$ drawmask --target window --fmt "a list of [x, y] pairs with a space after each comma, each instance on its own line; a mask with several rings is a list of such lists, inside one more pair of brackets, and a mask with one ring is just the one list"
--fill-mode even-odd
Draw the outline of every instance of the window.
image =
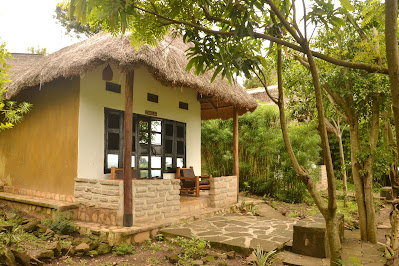
[[154, 103], [158, 103], [158, 95], [153, 94], [149, 93], [147, 93], [147, 101], [154, 102]]
[[[140, 178], [162, 178], [162, 174], [166, 172], [175, 172], [176, 167], [185, 167], [185, 162], [186, 142], [185, 129], [186, 125], [184, 123], [142, 115], [133, 114], [132, 154], [132, 166], [136, 167]], [[104, 164], [104, 173], [109, 173], [112, 166], [123, 168], [123, 122], [124, 112], [105, 108], [105, 141]]]
[[181, 109], [188, 110], [188, 103], [183, 102], [179, 102], [179, 108]]
[[106, 91], [109, 91], [117, 93], [121, 93], [121, 85], [110, 82], [106, 82]]

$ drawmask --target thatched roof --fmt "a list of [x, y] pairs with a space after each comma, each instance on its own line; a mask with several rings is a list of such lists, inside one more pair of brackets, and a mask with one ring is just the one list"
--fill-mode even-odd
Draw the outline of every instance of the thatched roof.
[[[261, 103], [274, 104], [274, 103], [267, 94], [263, 86], [258, 88], [254, 88], [246, 90], [249, 95], [255, 99], [260, 101]], [[271, 85], [273, 86], [268, 86], [268, 90], [270, 95], [275, 99], [277, 100], [278, 98], [278, 89], [277, 85]], [[287, 99], [284, 95], [284, 102], [288, 101], [287, 100]]]
[[11, 98], [15, 96], [22, 90], [26, 88], [44, 84], [60, 77], [68, 78], [88, 72], [103, 64], [108, 63], [122, 72], [142, 66], [147, 67], [156, 80], [169, 87], [189, 87], [198, 91], [198, 99], [201, 103], [202, 119], [224, 118], [224, 119], [232, 117], [234, 105], [238, 110], [240, 114], [254, 110], [257, 105], [255, 100], [247, 94], [239, 84], [232, 85], [218, 77], [211, 84], [212, 71], [199, 76], [185, 71], [186, 66], [188, 61], [184, 52], [188, 47], [180, 38], [172, 39], [169, 35], [156, 47], [145, 45], [137, 51], [131, 47], [128, 34], [121, 37], [113, 37], [109, 34], [99, 33], [89, 39], [62, 49], [52, 54], [44, 56], [13, 55], [16, 59], [11, 62], [11, 82], [7, 87], [6, 98]]

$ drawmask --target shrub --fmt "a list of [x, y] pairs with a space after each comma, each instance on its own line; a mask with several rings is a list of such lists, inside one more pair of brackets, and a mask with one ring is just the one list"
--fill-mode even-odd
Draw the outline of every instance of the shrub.
[[135, 252], [135, 246], [129, 244], [123, 243], [119, 245], [113, 247], [113, 255], [116, 256], [122, 256], [128, 254], [134, 254]]
[[73, 214], [69, 213], [60, 213], [56, 215], [55, 219], [52, 223], [50, 227], [54, 232], [61, 235], [64, 234], [70, 234], [76, 232], [77, 230], [75, 223], [71, 220]]

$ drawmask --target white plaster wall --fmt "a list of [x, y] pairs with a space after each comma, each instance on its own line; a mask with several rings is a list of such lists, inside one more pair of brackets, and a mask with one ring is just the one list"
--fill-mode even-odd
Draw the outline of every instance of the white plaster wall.
[[[78, 178], [105, 178], [110, 175], [104, 174], [104, 107], [120, 110], [124, 110], [124, 93], [125, 75], [119, 73], [113, 66], [113, 83], [122, 84], [122, 89], [121, 94], [110, 92], [105, 90], [105, 81], [102, 80], [102, 71], [105, 66], [101, 66], [94, 71], [81, 76], [80, 85], [79, 139], [78, 150]], [[133, 112], [139, 114], [145, 115], [145, 110], [148, 110], [157, 112], [157, 117], [186, 123], [186, 166], [194, 166], [196, 175], [201, 175], [201, 109], [200, 104], [197, 100], [197, 92], [189, 88], [172, 88], [164, 86], [153, 78], [146, 68], [142, 67], [135, 70], [133, 101]], [[147, 102], [147, 93], [152, 93], [159, 96], [159, 103]], [[188, 102], [189, 110], [179, 109], [179, 101]]]

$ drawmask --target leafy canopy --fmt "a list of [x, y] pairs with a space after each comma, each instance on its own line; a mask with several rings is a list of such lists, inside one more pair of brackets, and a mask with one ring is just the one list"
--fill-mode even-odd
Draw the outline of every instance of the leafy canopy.
[[7, 71], [8, 72], [10, 68], [6, 61], [7, 58], [12, 58], [5, 48], [5, 42], [0, 45], [0, 120], [0, 131], [12, 128], [14, 125], [22, 120], [24, 114], [26, 114], [32, 107], [31, 103], [23, 102], [19, 104], [15, 101], [5, 100], [4, 97], [6, 91], [5, 86], [7, 82], [9, 82]]

